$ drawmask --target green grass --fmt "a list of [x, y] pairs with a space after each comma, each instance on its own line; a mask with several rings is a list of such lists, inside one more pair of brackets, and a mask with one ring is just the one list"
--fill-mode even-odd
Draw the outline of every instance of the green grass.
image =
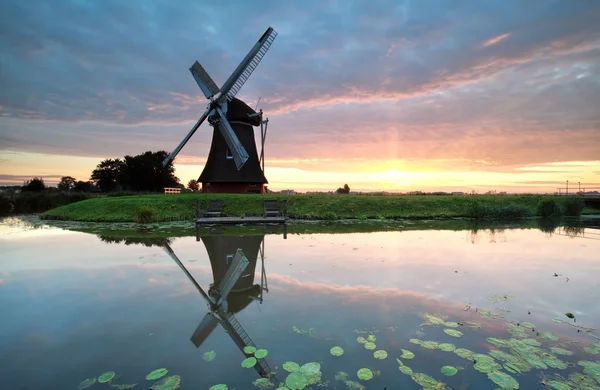
[[[166, 195], [162, 194], [114, 197], [98, 197], [55, 208], [42, 214], [42, 218], [94, 222], [155, 222], [185, 220], [193, 220], [195, 216], [195, 202], [199, 199], [201, 212], [205, 210], [209, 199], [222, 199], [224, 203], [223, 216], [261, 216], [263, 212], [262, 200], [267, 199], [288, 200], [287, 215], [292, 219], [308, 220], [375, 219], [421, 219], [463, 217], [477, 219], [496, 219], [515, 220], [525, 217], [537, 215], [538, 205], [543, 196], [487, 196], [483, 195], [467, 196], [370, 196], [348, 195], [281, 195], [215, 194], [189, 193], [191, 194]], [[550, 197], [560, 204], [569, 199], [565, 197]], [[590, 209], [584, 209], [584, 213], [598, 213]]]

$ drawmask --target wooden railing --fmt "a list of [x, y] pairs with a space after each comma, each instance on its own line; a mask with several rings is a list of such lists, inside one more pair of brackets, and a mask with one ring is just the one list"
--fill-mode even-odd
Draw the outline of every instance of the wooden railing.
[[164, 188], [164, 193], [167, 194], [180, 194], [181, 192], [181, 188], [172, 188], [166, 187], [168, 188]]

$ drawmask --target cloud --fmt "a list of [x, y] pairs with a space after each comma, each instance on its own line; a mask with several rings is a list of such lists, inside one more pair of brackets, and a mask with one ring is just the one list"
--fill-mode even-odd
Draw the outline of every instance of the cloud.
[[[9, 0], [0, 17], [0, 149], [97, 157], [118, 156], [159, 149], [172, 150], [204, 109], [206, 101], [187, 70], [198, 59], [220, 86], [269, 24], [280, 33], [269, 52], [239, 94], [253, 106], [259, 97], [271, 121], [267, 143], [268, 158], [281, 161], [279, 165], [324, 166], [328, 159], [340, 160], [356, 158], [385, 160], [436, 159], [487, 161], [489, 170], [559, 160], [595, 160], [600, 143], [600, 27], [600, 4], [595, 0], [538, 2], [504, 1], [454, 3], [451, 8], [444, 0], [374, 2], [365, 7], [359, 3], [307, 1], [301, 3], [231, 1], [224, 4], [201, 4], [188, 0], [175, 3], [107, 0], [102, 2], [50, 1], [34, 0], [26, 3]], [[202, 159], [207, 153], [212, 131], [206, 123], [184, 150], [181, 157]]]

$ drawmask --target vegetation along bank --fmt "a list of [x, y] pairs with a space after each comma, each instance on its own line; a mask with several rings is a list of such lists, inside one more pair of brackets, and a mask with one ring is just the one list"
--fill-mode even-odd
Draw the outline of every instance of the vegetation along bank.
[[532, 195], [472, 195], [464, 196], [442, 195], [401, 195], [395, 196], [310, 194], [286, 195], [216, 194], [184, 193], [172, 195], [159, 194], [112, 197], [95, 197], [55, 208], [42, 214], [42, 218], [76, 221], [101, 222], [132, 222], [143, 223], [180, 220], [193, 220], [195, 216], [195, 202], [199, 201], [201, 211], [205, 209], [209, 199], [222, 199], [224, 203], [222, 216], [261, 216], [263, 212], [262, 200], [267, 199], [287, 200], [287, 216], [291, 219], [305, 220], [376, 219], [406, 219], [458, 218], [516, 220], [538, 216], [578, 216], [582, 214], [598, 214], [597, 210], [586, 208], [582, 200], [576, 197], [552, 197]]

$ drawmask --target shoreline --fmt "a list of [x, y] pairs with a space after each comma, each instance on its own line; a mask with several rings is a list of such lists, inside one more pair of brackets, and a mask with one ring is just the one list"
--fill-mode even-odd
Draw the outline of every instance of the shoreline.
[[[160, 194], [113, 197], [100, 197], [88, 199], [51, 209], [40, 214], [40, 219], [87, 222], [109, 222], [152, 223], [182, 221], [194, 222], [196, 216], [195, 203], [200, 202], [200, 212], [206, 209], [209, 200], [219, 199], [223, 201], [223, 217], [254, 217], [263, 215], [263, 199], [277, 199], [282, 203], [287, 200], [287, 213], [288, 221], [343, 221], [347, 220], [362, 221], [381, 220], [385, 221], [402, 220], [446, 220], [456, 218], [463, 218], [477, 220], [495, 220], [514, 221], [540, 216], [539, 205], [541, 200], [552, 200], [562, 209], [568, 210], [569, 202], [576, 201], [576, 197], [531, 195], [413, 195], [388, 196], [366, 195], [278, 195], [216, 194], [193, 193], [189, 194], [166, 195]], [[585, 207], [582, 214], [600, 214], [598, 210]]]

